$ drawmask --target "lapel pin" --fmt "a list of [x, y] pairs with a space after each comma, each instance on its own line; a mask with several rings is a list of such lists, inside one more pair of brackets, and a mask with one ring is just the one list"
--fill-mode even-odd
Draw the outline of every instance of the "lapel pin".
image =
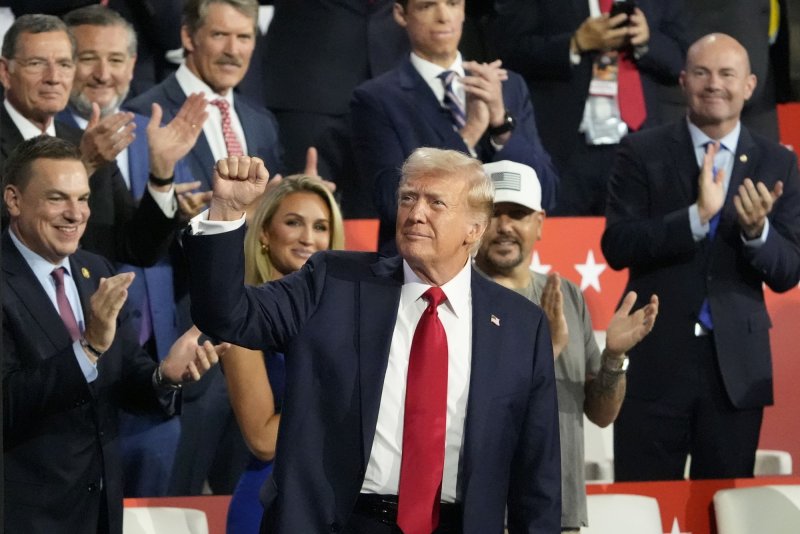
[[740, 162], [745, 163], [748, 161], [748, 156], [745, 154], [741, 154], [739, 158]]
[[84, 278], [89, 279], [90, 277], [90, 272], [86, 267], [82, 267], [81, 269], [81, 273]]
[[491, 315], [490, 322], [496, 326], [500, 326], [500, 319], [495, 315]]

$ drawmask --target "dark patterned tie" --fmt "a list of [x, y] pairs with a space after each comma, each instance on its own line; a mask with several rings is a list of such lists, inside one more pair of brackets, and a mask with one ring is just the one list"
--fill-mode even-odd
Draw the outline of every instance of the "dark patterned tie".
[[450, 112], [453, 123], [459, 131], [466, 125], [466, 114], [463, 106], [454, 91], [453, 86], [453, 82], [458, 74], [454, 71], [444, 71], [438, 76], [442, 81], [445, 92], [443, 102]]

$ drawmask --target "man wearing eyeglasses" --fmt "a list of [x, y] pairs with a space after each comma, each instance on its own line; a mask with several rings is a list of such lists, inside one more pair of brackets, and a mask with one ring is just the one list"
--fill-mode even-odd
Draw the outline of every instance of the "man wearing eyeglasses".
[[72, 86], [75, 69], [75, 42], [61, 19], [47, 15], [24, 15], [16, 20], [4, 37], [0, 62], [0, 79], [5, 91], [5, 98], [0, 110], [0, 167], [19, 142], [41, 135], [57, 136], [79, 146], [89, 176], [92, 194], [89, 201], [92, 216], [81, 241], [82, 247], [112, 260], [143, 266], [152, 265], [166, 251], [177, 223], [176, 191], [188, 191], [199, 184], [173, 185], [175, 163], [193, 146], [198, 132], [192, 133], [191, 122], [201, 123], [205, 113], [200, 109], [197, 117], [188, 116], [154, 132], [166, 134], [151, 155], [149, 184], [137, 209], [113, 158], [133, 140], [131, 114], [119, 114], [99, 120], [96, 116], [85, 134], [54, 119], [55, 115], [66, 107]]

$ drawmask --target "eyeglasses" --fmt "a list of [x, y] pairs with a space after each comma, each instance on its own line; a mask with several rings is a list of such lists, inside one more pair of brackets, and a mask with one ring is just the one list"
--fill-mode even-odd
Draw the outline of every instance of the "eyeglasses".
[[24, 71], [30, 74], [42, 74], [49, 68], [53, 68], [58, 72], [62, 74], [72, 74], [75, 69], [75, 64], [72, 60], [62, 59], [54, 61], [50, 61], [40, 58], [25, 59], [17, 58], [13, 58], [14, 61], [19, 64]]

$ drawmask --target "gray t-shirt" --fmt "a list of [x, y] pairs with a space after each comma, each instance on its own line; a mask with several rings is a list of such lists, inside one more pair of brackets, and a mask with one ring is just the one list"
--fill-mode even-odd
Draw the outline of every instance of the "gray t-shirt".
[[[598, 375], [601, 364], [601, 352], [595, 340], [590, 316], [580, 289], [573, 283], [561, 277], [564, 312], [569, 332], [569, 342], [555, 362], [555, 370], [559, 411], [559, 424], [561, 448], [562, 505], [561, 528], [576, 528], [588, 525], [585, 484], [583, 419], [585, 392], [584, 387], [587, 374]], [[538, 305], [546, 282], [547, 276], [531, 271], [531, 286], [516, 291]]]

